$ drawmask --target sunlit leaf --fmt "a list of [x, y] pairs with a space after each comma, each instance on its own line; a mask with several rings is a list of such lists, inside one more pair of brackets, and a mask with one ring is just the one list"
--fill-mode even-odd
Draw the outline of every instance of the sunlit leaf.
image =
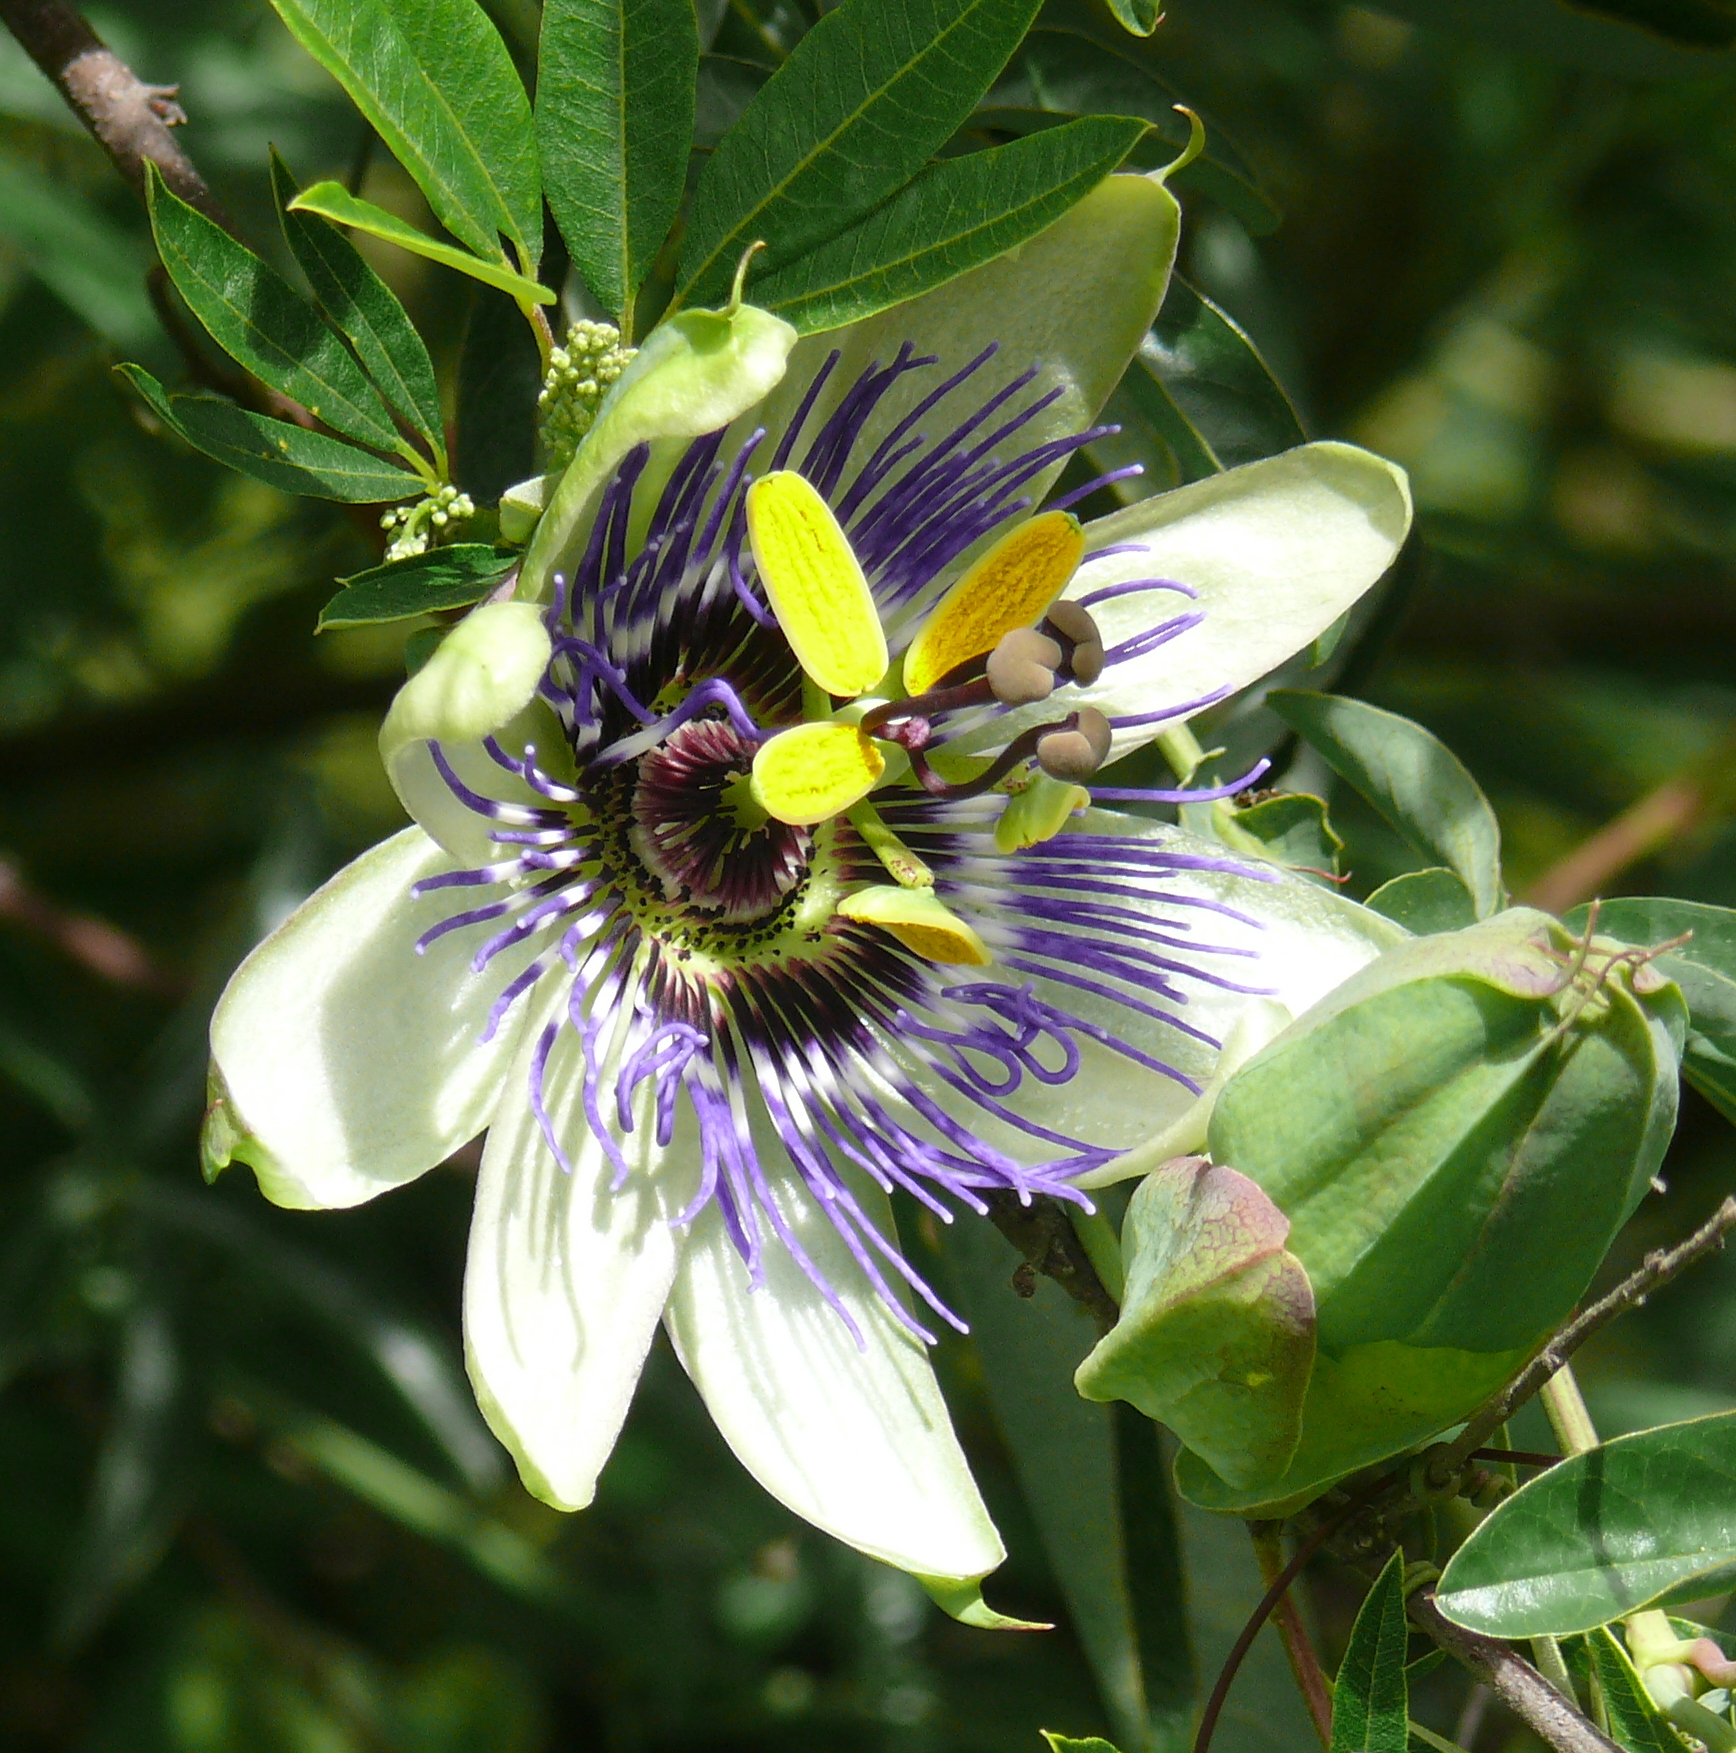
[[1597, 1677], [1611, 1737], [1631, 1753], [1683, 1753], [1683, 1744], [1652, 1699], [1627, 1653], [1606, 1626], [1588, 1633], [1587, 1640], [1592, 1668]]
[[755, 241], [766, 241], [765, 269], [776, 270], [844, 230], [903, 186], [960, 124], [999, 72], [1036, 11], [1036, 0], [846, 0], [810, 30], [720, 143], [703, 170], [689, 216], [678, 294], [690, 305], [712, 302], [726, 291], [740, 255]]
[[389, 414], [339, 335], [281, 275], [203, 214], [169, 191], [152, 165], [149, 172], [148, 193], [153, 230], [165, 268], [193, 314], [225, 351], [257, 378], [304, 407], [328, 427], [376, 448], [390, 450], [402, 442]]
[[342, 84], [357, 106], [422, 189], [440, 222], [475, 253], [493, 260], [501, 254], [498, 233], [512, 239], [521, 266], [534, 269], [541, 249], [541, 188], [529, 104], [505, 45], [476, 0], [272, 0], [277, 11], [303, 48]]
[[1724, 1592], [1736, 1578], [1736, 1413], [1726, 1413], [1620, 1437], [1549, 1469], [1499, 1506], [1472, 1534], [1447, 1565], [1436, 1594], [1441, 1611], [1460, 1625], [1505, 1638], [1582, 1632], [1664, 1601], [1701, 1598]]
[[1461, 877], [1451, 870], [1438, 867], [1405, 873], [1376, 889], [1364, 904], [1421, 936], [1461, 929], [1476, 922], [1475, 902]]
[[598, 299], [624, 329], [630, 328], [631, 304], [673, 221], [683, 192], [694, 126], [698, 39], [692, 0], [547, 0], [543, 14], [535, 122], [548, 200], [575, 264]]
[[123, 365], [115, 368], [140, 394], [162, 421], [197, 449], [216, 460], [288, 493], [355, 503], [386, 503], [420, 495], [425, 486], [421, 478], [338, 440], [207, 397], [170, 396], [156, 379], [137, 365]]
[[1044, 229], [1116, 168], [1145, 125], [1131, 118], [1086, 118], [1001, 147], [933, 164], [898, 194], [848, 230], [782, 269], [750, 281], [753, 299], [807, 333], [840, 327], [927, 292], [1002, 254]]
[[396, 295], [336, 228], [313, 214], [289, 210], [297, 187], [282, 159], [273, 154], [273, 186], [286, 239], [326, 315], [350, 342], [373, 381], [397, 411], [412, 422], [439, 460], [446, 454], [439, 389], [427, 348]]
[[320, 631], [392, 621], [435, 611], [466, 606], [479, 600], [502, 578], [516, 557], [514, 550], [498, 549], [487, 543], [463, 543], [443, 547], [359, 573], [341, 581], [345, 587], [324, 606], [317, 625]]
[[516, 299], [545, 304], [556, 303], [556, 292], [499, 264], [438, 241], [372, 204], [352, 195], [339, 183], [325, 180], [295, 195], [289, 211], [315, 214], [339, 224], [348, 225], [504, 291]]

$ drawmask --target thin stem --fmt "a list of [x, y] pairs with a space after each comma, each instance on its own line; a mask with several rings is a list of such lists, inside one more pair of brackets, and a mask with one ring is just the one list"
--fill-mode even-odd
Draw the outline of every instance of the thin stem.
[[[1275, 1606], [1272, 1615], [1294, 1677], [1322, 1746], [1330, 1749], [1332, 1737], [1332, 1703], [1331, 1690], [1292, 1592], [1287, 1585]], [[1280, 1521], [1249, 1521], [1248, 1527], [1264, 1581], [1270, 1589], [1284, 1569]]]
[[990, 1219], [1025, 1257], [1013, 1280], [1020, 1295], [1032, 1295], [1036, 1273], [1052, 1278], [1067, 1294], [1087, 1309], [1103, 1334], [1113, 1329], [1120, 1309], [1104, 1285], [1073, 1225], [1068, 1207], [1050, 1195], [1034, 1195], [1026, 1204], [1011, 1189], [997, 1189], [984, 1192]]
[[1704, 815], [1710, 803], [1709, 787], [1703, 779], [1678, 776], [1665, 782], [1601, 828], [1544, 873], [1531, 888], [1524, 899], [1545, 911], [1560, 913], [1605, 890], [1621, 874], [1658, 847], [1689, 831]]
[[1617, 1753], [1616, 1744], [1603, 1734], [1507, 1643], [1456, 1626], [1439, 1611], [1432, 1588], [1424, 1588], [1411, 1597], [1407, 1607], [1414, 1624], [1469, 1671], [1557, 1753]]
[[142, 81], [102, 41], [83, 16], [60, 0], [0, 0], [0, 19], [58, 89], [66, 102], [134, 189], [144, 192], [146, 162], [155, 163], [171, 190], [231, 233], [233, 224], [170, 131], [187, 119], [176, 100], [177, 86], [155, 86]]
[[1599, 1439], [1570, 1365], [1564, 1364], [1543, 1386], [1540, 1395], [1552, 1428], [1565, 1453], [1570, 1456], [1585, 1453], [1598, 1446]]
[[1431, 1479], [1442, 1483], [1461, 1470], [1472, 1453], [1483, 1446], [1520, 1406], [1539, 1393], [1587, 1339], [1619, 1316], [1644, 1303], [1650, 1295], [1695, 1262], [1721, 1247], [1728, 1233], [1736, 1226], [1736, 1198], [1726, 1198], [1707, 1222], [1674, 1248], [1649, 1252], [1640, 1268], [1591, 1306], [1565, 1324], [1512, 1379], [1470, 1419], [1457, 1439], [1441, 1447], [1429, 1470]]

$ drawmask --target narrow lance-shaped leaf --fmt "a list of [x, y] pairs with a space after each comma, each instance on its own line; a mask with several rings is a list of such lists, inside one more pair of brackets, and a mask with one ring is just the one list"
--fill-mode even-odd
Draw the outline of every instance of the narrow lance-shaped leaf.
[[504, 43], [476, 0], [273, 0], [274, 6], [301, 46], [336, 78], [423, 191], [440, 222], [472, 250], [490, 259], [501, 257], [500, 232], [513, 241], [521, 267], [535, 268], [541, 246], [541, 190], [529, 104]]
[[683, 302], [703, 304], [723, 293], [743, 251], [757, 240], [768, 242], [766, 269], [777, 269], [845, 229], [903, 186], [963, 122], [1017, 45], [1036, 10], [1035, 0], [846, 0], [808, 32], [721, 142], [703, 170], [691, 209], [678, 290]]
[[1591, 1665], [1598, 1682], [1612, 1738], [1631, 1753], [1683, 1753], [1683, 1745], [1651, 1697], [1630, 1658], [1606, 1626], [1589, 1633], [1587, 1641]]
[[1736, 1413], [1726, 1413], [1622, 1436], [1549, 1469], [1497, 1508], [1454, 1555], [1438, 1584], [1437, 1601], [1443, 1613], [1460, 1625], [1501, 1637], [1562, 1636], [1596, 1627], [1651, 1605], [1722, 1594], [1736, 1578]]
[[168, 190], [153, 164], [148, 166], [148, 198], [153, 229], [165, 268], [195, 317], [232, 358], [267, 385], [300, 404], [332, 429], [384, 451], [406, 447], [383, 404], [339, 336], [283, 277], [215, 223]]
[[805, 333], [838, 328], [925, 293], [1014, 248], [1051, 224], [1114, 170], [1146, 125], [1128, 117], [1090, 117], [987, 151], [937, 163], [865, 219], [778, 272], [752, 282], [752, 297]]
[[343, 442], [206, 397], [169, 396], [158, 381], [138, 365], [121, 365], [115, 369], [140, 393], [164, 423], [205, 454], [245, 474], [289, 493], [352, 503], [388, 503], [420, 495], [426, 485], [421, 478]]
[[360, 573], [341, 581], [345, 587], [324, 606], [319, 619], [318, 631], [390, 621], [476, 603], [505, 576], [516, 556], [486, 543], [461, 543], [435, 549]]
[[444, 471], [445, 449], [441, 403], [433, 366], [425, 344], [397, 297], [341, 232], [320, 217], [288, 209], [296, 194], [296, 184], [284, 162], [273, 151], [272, 170], [274, 192], [285, 237], [325, 313], [350, 342], [378, 389], [424, 438]]
[[625, 331], [631, 328], [631, 304], [675, 218], [683, 192], [694, 128], [699, 43], [692, 0], [547, 0], [543, 14], [535, 125], [548, 200], [575, 264], [594, 294]]
[[1420, 852], [1459, 874], [1472, 894], [1479, 919], [1489, 917], [1503, 906], [1499, 826], [1487, 799], [1458, 758], [1428, 730], [1400, 716], [1347, 697], [1279, 689], [1268, 696], [1267, 705], [1313, 745], [1333, 769]]
[[1405, 1663], [1408, 1636], [1404, 1592], [1404, 1559], [1401, 1551], [1395, 1551], [1360, 1607], [1334, 1689], [1330, 1753], [1406, 1753], [1408, 1745], [1408, 1686]]
[[556, 303], [556, 292], [500, 264], [439, 242], [380, 208], [353, 195], [335, 181], [322, 181], [294, 196], [289, 211], [314, 214], [340, 224], [348, 225], [406, 250], [449, 267], [503, 291], [518, 300], [544, 304]]

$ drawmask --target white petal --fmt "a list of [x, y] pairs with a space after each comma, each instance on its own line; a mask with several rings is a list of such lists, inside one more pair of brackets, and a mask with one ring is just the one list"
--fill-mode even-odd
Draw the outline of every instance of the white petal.
[[[870, 364], [888, 364], [908, 341], [919, 355], [938, 355], [937, 366], [909, 374], [889, 391], [855, 443], [855, 454], [862, 459], [923, 398], [993, 343], [1000, 349], [988, 364], [925, 416], [917, 430], [937, 440], [998, 388], [1034, 365], [1040, 369], [1028, 395], [1060, 389], [1056, 402], [1006, 442], [998, 454], [1009, 455], [1089, 425], [1126, 368], [1161, 304], [1175, 253], [1179, 216], [1174, 199], [1159, 183], [1138, 175], [1114, 175], [1030, 242], [943, 287], [844, 330], [806, 338], [796, 345], [783, 383], [747, 421], [769, 431], [761, 455], [769, 455], [820, 367], [835, 348], [843, 353], [804, 429], [811, 436]], [[1058, 464], [1028, 490], [1038, 496], [1059, 471]]]
[[[1148, 714], [1251, 684], [1323, 633], [1387, 571], [1406, 536], [1411, 508], [1405, 475], [1399, 467], [1354, 446], [1317, 442], [1234, 469], [1128, 507], [1087, 527], [1087, 553], [1128, 543], [1138, 549], [1084, 562], [1064, 595], [1086, 599], [1110, 586], [1146, 579], [1168, 580], [1191, 587], [1193, 599], [1174, 591], [1140, 591], [1090, 605], [1109, 649], [1180, 615], [1202, 615], [1204, 621], [1142, 656], [1110, 665], [1092, 689], [1064, 689], [1042, 704], [1002, 716], [982, 732], [951, 745], [961, 750], [1001, 745], [1023, 728], [1089, 703], [1112, 717]], [[1142, 728], [1116, 731], [1115, 753], [1125, 753], [1189, 714]]]
[[255, 949], [231, 978], [210, 1026], [216, 1101], [207, 1133], [217, 1166], [233, 1157], [251, 1164], [268, 1199], [291, 1208], [350, 1207], [424, 1172], [483, 1129], [515, 1044], [516, 1018], [510, 1016], [488, 1045], [479, 1040], [495, 997], [528, 962], [529, 952], [504, 952], [479, 976], [467, 965], [479, 941], [477, 932], [451, 932], [418, 957], [413, 946], [422, 932], [465, 905], [450, 889], [411, 899], [413, 882], [453, 868], [451, 859], [418, 828], [409, 828], [377, 846], [337, 874]]
[[561, 1509], [580, 1509], [591, 1501], [599, 1472], [615, 1444], [676, 1269], [682, 1239], [670, 1225], [697, 1190], [696, 1149], [679, 1135], [668, 1153], [660, 1152], [642, 1127], [628, 1136], [629, 1177], [617, 1191], [610, 1188], [615, 1168], [589, 1131], [582, 1105], [578, 1037], [564, 1028], [544, 1078], [548, 1114], [572, 1165], [570, 1174], [557, 1163], [531, 1110], [530, 1075], [540, 1024], [526, 1029], [520, 1054], [509, 1071], [483, 1156], [463, 1291], [467, 1362], [479, 1403], [497, 1435], [513, 1454], [528, 1490]]
[[[771, 1494], [809, 1521], [871, 1556], [928, 1579], [957, 1583], [982, 1577], [1006, 1556], [969, 1472], [923, 1346], [902, 1327], [871, 1288], [823, 1212], [784, 1180], [779, 1204], [799, 1240], [849, 1310], [866, 1341], [862, 1349], [781, 1243], [767, 1236], [764, 1285], [755, 1290], [714, 1206], [696, 1221], [665, 1320], [679, 1354], [736, 1456]], [[876, 1192], [857, 1190], [864, 1209], [890, 1239], [890, 1207]], [[758, 1148], [772, 1173], [775, 1149], [761, 1134]]]
[[[1038, 1000], [1105, 1031], [1111, 1038], [1207, 1087], [1218, 1068], [1220, 1051], [1247, 1012], [1277, 1005], [1296, 1016], [1383, 951], [1408, 937], [1402, 928], [1301, 877], [1169, 826], [1108, 811], [1092, 810], [1072, 819], [1074, 832], [1154, 841], [1175, 855], [1225, 861], [1272, 876], [1271, 882], [1230, 870], [1114, 870], [1116, 886], [1141, 892], [1147, 899], [1116, 898], [1115, 904], [1145, 913], [1148, 927], [1178, 922], [1180, 941], [1254, 952], [1251, 957], [1153, 946], [1159, 954], [1254, 991], [1242, 993], [1184, 973], [1171, 976], [1186, 1000], [1177, 1006], [1086, 964], [1085, 952], [1098, 936], [1092, 928], [1042, 921], [1044, 928], [1077, 939], [1081, 955], [1041, 958], [1057, 972], [1051, 978], [1004, 965], [1006, 956], [1037, 962], [1030, 953], [1012, 948], [995, 919], [1019, 920], [1019, 896], [1007, 889], [1002, 860], [984, 861], [981, 895], [994, 910], [977, 912], [966, 890], [946, 898], [978, 928], [1000, 963], [982, 977], [1032, 987]], [[1067, 1082], [1050, 1086], [1028, 1076], [1004, 1104], [1008, 1109], [1083, 1143], [1120, 1152], [1133, 1149], [1187, 1116], [1198, 1098], [1185, 1086], [1092, 1039], [1075, 1037], [1081, 1063]], [[1054, 1155], [957, 1094], [930, 1091], [988, 1142], [1022, 1161], [1046, 1160]], [[1189, 898], [1229, 906], [1253, 924], [1185, 903]], [[1094, 993], [1060, 976], [1065, 970], [1106, 990]], [[1153, 1005], [1155, 1016], [1137, 1010], [1116, 995]], [[1051, 1046], [1038, 1048], [1045, 1063], [1056, 1063], [1060, 1054]], [[1208, 1041], [1183, 1032], [1165, 1016], [1204, 1034]], [[907, 1068], [915, 1057], [891, 1042]], [[1065, 834], [1047, 845], [1065, 851]]]

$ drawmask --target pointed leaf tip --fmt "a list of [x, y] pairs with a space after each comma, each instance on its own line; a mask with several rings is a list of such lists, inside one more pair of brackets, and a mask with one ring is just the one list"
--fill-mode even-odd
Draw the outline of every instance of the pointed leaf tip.
[[964, 1579], [918, 1576], [917, 1580], [941, 1609], [961, 1623], [981, 1629], [1012, 1631], [1046, 1631], [1054, 1629], [1051, 1623], [1027, 1621], [1000, 1613], [987, 1605], [983, 1597], [980, 1578]]

